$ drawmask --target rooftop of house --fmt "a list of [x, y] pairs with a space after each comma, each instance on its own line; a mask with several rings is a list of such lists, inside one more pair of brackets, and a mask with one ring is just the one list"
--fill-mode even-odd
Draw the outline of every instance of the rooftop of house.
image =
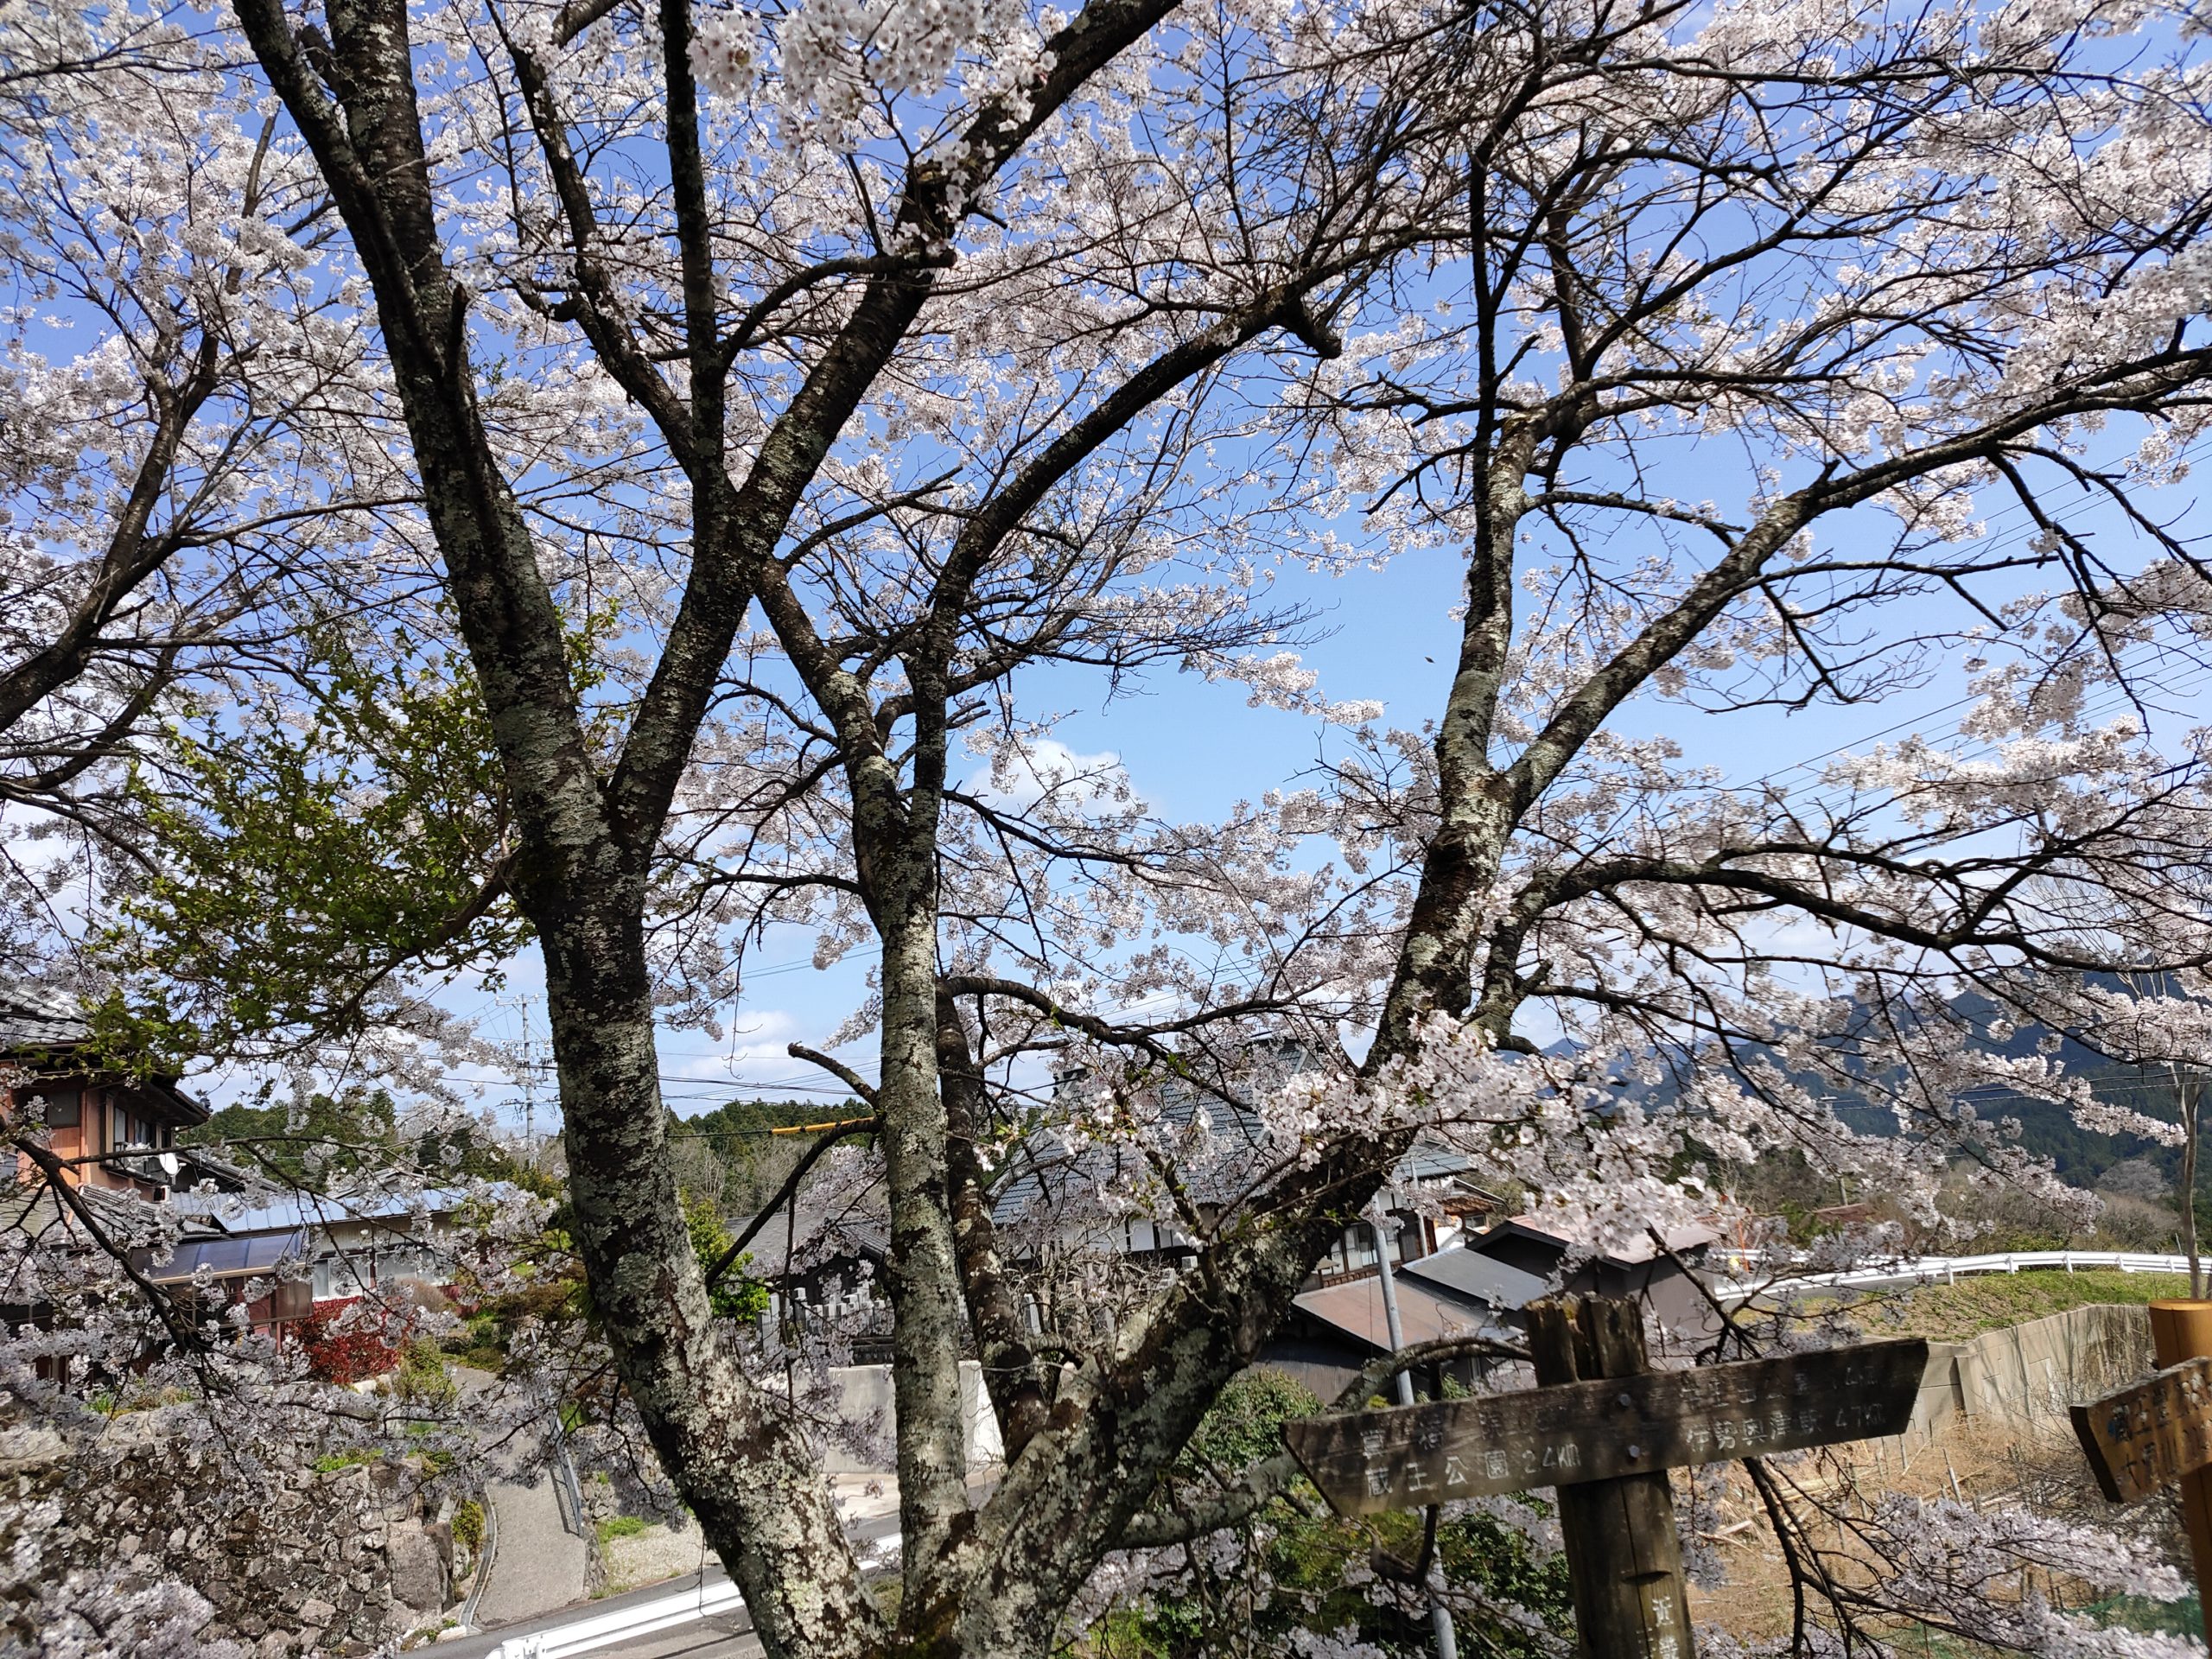
[[297, 1230], [238, 1237], [202, 1237], [181, 1240], [164, 1261], [146, 1251], [133, 1252], [135, 1261], [148, 1279], [157, 1284], [179, 1284], [194, 1281], [203, 1274], [218, 1280], [259, 1276], [274, 1272], [283, 1262], [304, 1262], [309, 1256], [309, 1241], [305, 1231]]
[[[58, 1064], [63, 1056], [91, 1042], [95, 1033], [79, 998], [54, 986], [19, 980], [0, 980], [0, 1054], [30, 1061], [34, 1074], [66, 1075]], [[168, 1114], [187, 1125], [207, 1122], [211, 1114], [208, 1107], [178, 1087], [175, 1077], [151, 1075], [133, 1080], [136, 1089], [167, 1107]], [[102, 1067], [86, 1067], [87, 1075], [99, 1075]]]
[[372, 1189], [320, 1193], [289, 1190], [250, 1205], [238, 1206], [218, 1196], [198, 1204], [194, 1194], [175, 1199], [178, 1209], [196, 1211], [189, 1224], [195, 1231], [233, 1236], [279, 1234], [356, 1223], [386, 1223], [398, 1230], [419, 1214], [432, 1217], [452, 1214], [473, 1196], [469, 1188], [426, 1189], [417, 1195]]
[[[1638, 1238], [1618, 1250], [1601, 1254], [1598, 1259], [1610, 1266], [1627, 1267], [1643, 1264], [1668, 1251], [1682, 1255], [1719, 1241], [1724, 1234], [1710, 1224], [1697, 1223], [1669, 1230], [1663, 1236], [1663, 1244], [1647, 1236]], [[1533, 1240], [1554, 1248], [1563, 1256], [1579, 1247], [1580, 1241], [1554, 1225], [1527, 1213], [1509, 1217], [1465, 1242], [1469, 1249], [1480, 1253], [1486, 1243], [1513, 1238]]]
[[77, 998], [54, 987], [20, 981], [0, 981], [0, 1053], [18, 1054], [48, 1049], [73, 1047], [90, 1040], [93, 1033]]
[[[1016, 1149], [993, 1198], [994, 1221], [1001, 1227], [1018, 1224], [1043, 1201], [1055, 1205], [1094, 1193], [1124, 1198], [1158, 1182], [1156, 1173], [1142, 1149], [1117, 1141], [1085, 1141], [1078, 1146], [1061, 1129], [1048, 1127], [1033, 1133]], [[1211, 1161], [1202, 1170], [1182, 1172], [1185, 1197], [1197, 1204], [1230, 1205], [1249, 1196], [1256, 1182], [1281, 1163], [1285, 1155], [1255, 1110], [1170, 1080], [1158, 1092], [1159, 1122], [1172, 1136], [1198, 1139], [1201, 1112]], [[1439, 1139], [1420, 1137], [1390, 1171], [1394, 1184], [1458, 1179], [1467, 1195], [1488, 1198], [1465, 1182], [1473, 1161]]]
[[[1446, 1338], [1485, 1335], [1500, 1341], [1517, 1341], [1519, 1336], [1482, 1310], [1436, 1293], [1401, 1275], [1395, 1285], [1403, 1346]], [[1379, 1277], [1351, 1280], [1302, 1294], [1294, 1299], [1294, 1309], [1380, 1354], [1392, 1350]]]
[[34, 1237], [47, 1236], [50, 1229], [56, 1238], [73, 1243], [91, 1242], [79, 1208], [89, 1216], [91, 1224], [112, 1239], [132, 1241], [145, 1236], [143, 1230], [158, 1211], [142, 1198], [124, 1192], [87, 1185], [68, 1187], [66, 1197], [45, 1181], [0, 1182], [0, 1229]]
[[1413, 1277], [1463, 1299], [1503, 1310], [1517, 1310], [1548, 1294], [1549, 1280], [1510, 1265], [1458, 1244], [1402, 1264], [1398, 1270], [1402, 1277]]
[[[801, 1268], [826, 1259], [855, 1256], [879, 1262], [887, 1261], [891, 1249], [885, 1219], [862, 1210], [843, 1209], [834, 1213], [810, 1202], [803, 1192], [794, 1205], [786, 1204], [768, 1213], [745, 1247], [755, 1277], [782, 1275], [788, 1264]], [[731, 1223], [732, 1236], [741, 1235], [750, 1223], [747, 1217]]]

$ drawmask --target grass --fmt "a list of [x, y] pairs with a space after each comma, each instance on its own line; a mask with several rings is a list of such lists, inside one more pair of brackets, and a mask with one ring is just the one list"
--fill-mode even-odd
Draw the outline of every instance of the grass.
[[327, 1453], [316, 1459], [311, 1467], [316, 1474], [329, 1474], [348, 1467], [380, 1460], [381, 1452], [356, 1447]]
[[2144, 1304], [2154, 1300], [2188, 1296], [2189, 1287], [2185, 1274], [2126, 1274], [2112, 1269], [2086, 1269], [2069, 1273], [2060, 1268], [1968, 1276], [1951, 1284], [1926, 1285], [1881, 1298], [1899, 1317], [1896, 1325], [1882, 1320], [1884, 1330], [1940, 1340], [1965, 1340], [1986, 1332], [2018, 1324], [2078, 1306], [2100, 1303]]
[[2105, 1628], [2203, 1637], [2204, 1623], [2198, 1596], [2193, 1592], [2173, 1603], [2160, 1603], [2133, 1597], [2113, 1598], [2085, 1608]]
[[452, 1528], [454, 1539], [474, 1553], [480, 1548], [486, 1534], [486, 1514], [482, 1503], [471, 1497], [458, 1503], [454, 1512]]
[[[2202, 1637], [2204, 1630], [2199, 1600], [2194, 1592], [2173, 1603], [2159, 1603], [2133, 1597], [2112, 1597], [2075, 1610], [2087, 1617], [2096, 1628], [2143, 1633]], [[1899, 1633], [1891, 1649], [1903, 1659], [1994, 1659], [1996, 1650], [1977, 1643], [1966, 1643], [1936, 1634], [1923, 1626], [1912, 1626]]]
[[612, 1539], [638, 1535], [646, 1529], [648, 1522], [637, 1516], [620, 1515], [601, 1522], [598, 1527], [598, 1540], [603, 1548]]

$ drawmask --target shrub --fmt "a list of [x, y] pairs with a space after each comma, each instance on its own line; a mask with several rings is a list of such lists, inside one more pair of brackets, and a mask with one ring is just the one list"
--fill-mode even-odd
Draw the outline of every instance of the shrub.
[[[1262, 1650], [1286, 1648], [1295, 1630], [1356, 1628], [1361, 1640], [1389, 1655], [1426, 1659], [1431, 1640], [1426, 1623], [1377, 1608], [1348, 1582], [1362, 1577], [1376, 1548], [1409, 1562], [1420, 1553], [1424, 1517], [1417, 1511], [1395, 1512], [1353, 1522], [1334, 1516], [1311, 1485], [1300, 1482], [1292, 1502], [1277, 1501], [1238, 1532], [1246, 1549], [1196, 1561], [1186, 1590], [1110, 1615], [1093, 1634], [1101, 1650], [1177, 1658], [1255, 1645]], [[1282, 1375], [1259, 1369], [1244, 1372], [1224, 1388], [1188, 1444], [1160, 1504], [1170, 1512], [1216, 1473], [1230, 1473], [1281, 1450], [1283, 1424], [1320, 1409], [1313, 1394]], [[1441, 1526], [1436, 1545], [1453, 1586], [1480, 1590], [1491, 1604], [1518, 1605], [1553, 1630], [1571, 1628], [1570, 1603], [1563, 1560], [1537, 1560], [1522, 1535], [1488, 1516], [1472, 1515]], [[1507, 1659], [1529, 1659], [1554, 1651], [1548, 1641], [1504, 1620], [1463, 1613], [1457, 1619], [1463, 1650]], [[1262, 1601], [1247, 1575], [1248, 1561], [1276, 1587], [1271, 1599]]]
[[375, 1331], [359, 1325], [339, 1329], [328, 1315], [315, 1313], [299, 1325], [296, 1332], [312, 1375], [320, 1380], [347, 1386], [390, 1371], [398, 1361], [398, 1352]]
[[423, 1338], [409, 1342], [401, 1352], [397, 1391], [402, 1399], [433, 1405], [450, 1404], [459, 1393], [448, 1368], [445, 1356], [435, 1343]]

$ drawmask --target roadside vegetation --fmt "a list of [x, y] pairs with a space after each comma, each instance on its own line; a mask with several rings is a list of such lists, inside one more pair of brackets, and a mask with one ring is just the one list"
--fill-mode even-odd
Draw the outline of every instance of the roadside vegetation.
[[1899, 1334], [1923, 1336], [1932, 1340], [1962, 1341], [1986, 1332], [2014, 1325], [2078, 1306], [2097, 1304], [2145, 1304], [2154, 1300], [2188, 1296], [2187, 1275], [2051, 1268], [1969, 1276], [1948, 1284], [1931, 1284], [1867, 1298], [1860, 1306], [1868, 1313], [1882, 1310], [1882, 1324]]

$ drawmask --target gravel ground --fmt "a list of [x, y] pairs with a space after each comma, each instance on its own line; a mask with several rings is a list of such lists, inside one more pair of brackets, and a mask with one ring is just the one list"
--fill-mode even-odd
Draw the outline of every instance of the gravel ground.
[[613, 1594], [701, 1570], [703, 1541], [696, 1523], [687, 1520], [675, 1529], [657, 1523], [635, 1535], [609, 1538], [604, 1554], [607, 1578], [605, 1593]]
[[[677, 1525], [652, 1524], [640, 1533], [607, 1538], [603, 1550], [607, 1582], [601, 1595], [614, 1594], [698, 1572], [702, 1565], [702, 1536], [697, 1525], [688, 1519]], [[832, 1477], [840, 1510], [849, 1527], [879, 1521], [896, 1514], [898, 1504], [894, 1479], [890, 1475], [842, 1474]], [[976, 1496], [978, 1502], [987, 1491], [979, 1477]], [[987, 1475], [995, 1477], [995, 1467]]]

